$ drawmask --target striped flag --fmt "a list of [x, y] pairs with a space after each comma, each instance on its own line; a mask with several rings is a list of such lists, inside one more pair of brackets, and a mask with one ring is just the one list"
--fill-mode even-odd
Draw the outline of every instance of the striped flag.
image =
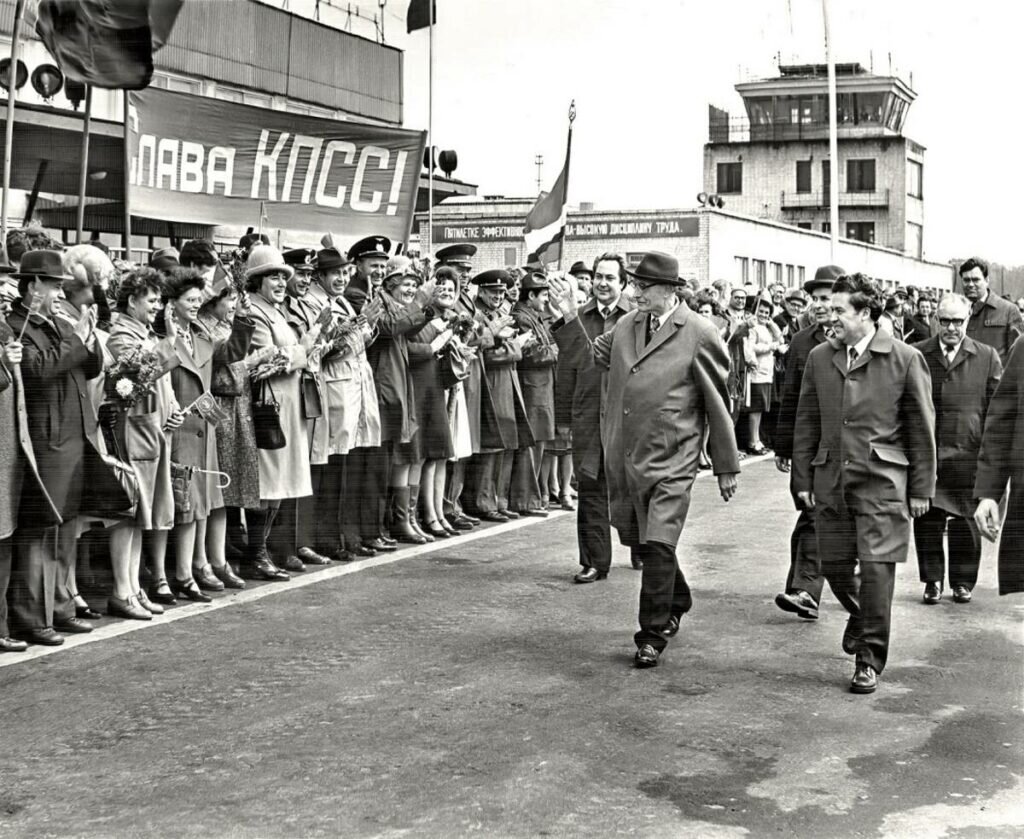
[[576, 115], [574, 101], [569, 110], [569, 123], [567, 147], [564, 165], [550, 192], [542, 192], [537, 202], [527, 215], [524, 230], [524, 236], [528, 252], [536, 253], [539, 261], [543, 263], [560, 262], [566, 223], [566, 209], [572, 136], [572, 124]]

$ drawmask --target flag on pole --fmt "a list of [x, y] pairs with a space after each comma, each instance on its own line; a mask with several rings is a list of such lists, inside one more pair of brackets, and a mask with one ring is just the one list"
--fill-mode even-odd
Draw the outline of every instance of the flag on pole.
[[411, 0], [407, 14], [407, 32], [410, 33], [417, 30], [430, 27], [433, 22], [435, 26], [437, 21], [436, 10], [436, 0]]
[[527, 215], [524, 231], [524, 236], [528, 252], [535, 252], [542, 263], [558, 262], [560, 256], [566, 221], [566, 185], [569, 161], [567, 157], [564, 167], [550, 192], [542, 192], [537, 202]]

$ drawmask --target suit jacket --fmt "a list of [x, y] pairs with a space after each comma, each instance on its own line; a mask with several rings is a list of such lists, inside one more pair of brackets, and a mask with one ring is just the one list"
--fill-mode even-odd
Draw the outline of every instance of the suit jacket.
[[596, 479], [603, 454], [600, 429], [601, 409], [606, 388], [606, 375], [604, 369], [594, 364], [590, 343], [604, 332], [613, 328], [622, 317], [634, 308], [633, 302], [621, 294], [606, 322], [601, 315], [597, 301], [592, 299], [579, 309], [576, 319], [583, 328], [583, 336], [577, 328], [566, 329], [564, 320], [555, 321], [551, 333], [567, 363], [555, 393], [555, 426], [571, 426], [573, 435], [573, 465], [578, 471], [592, 479]]
[[816, 324], [798, 332], [792, 339], [786, 358], [786, 366], [781, 396], [781, 402], [773, 441], [775, 454], [780, 457], [791, 458], [793, 450], [793, 436], [802, 379], [807, 359], [811, 351], [826, 340], [824, 328]]
[[[715, 327], [681, 303], [647, 343], [647, 316], [635, 311], [621, 317], [612, 331], [599, 335], [593, 342], [594, 363], [608, 371], [607, 396], [600, 424], [610, 505], [610, 518], [624, 544], [633, 545], [654, 541], [676, 546], [689, 508], [691, 486], [696, 476], [705, 426], [710, 425], [708, 445], [716, 474], [740, 472], [727, 394], [728, 357]], [[572, 321], [580, 335], [587, 336], [578, 317]]]
[[1015, 341], [1024, 331], [1024, 321], [1016, 305], [1001, 298], [991, 291], [983, 304], [974, 306], [967, 325], [967, 336], [981, 343], [987, 344], [996, 350], [1002, 364], [1006, 364], [1009, 352]]
[[974, 493], [976, 498], [1000, 499], [1010, 481], [1009, 501], [999, 549], [999, 594], [1024, 592], [1024, 341], [1018, 339], [1013, 345], [999, 384], [989, 404], [979, 456]]
[[[792, 492], [814, 492], [816, 509], [878, 517], [878, 526], [867, 530], [868, 539], [877, 531], [877, 545], [891, 529], [890, 516], [909, 517], [908, 497], [931, 499], [934, 495], [936, 466], [935, 420], [929, 371], [921, 353], [878, 330], [864, 352], [847, 371], [847, 350], [822, 343], [809, 354], [803, 376], [795, 428], [792, 467]], [[903, 561], [906, 554], [905, 546], [898, 554], [872, 553], [870, 540], [867, 554], [860, 557], [862, 561]]]
[[1001, 376], [1002, 367], [994, 349], [966, 337], [952, 363], [948, 364], [939, 337], [932, 337], [913, 346], [923, 354], [931, 375], [933, 403], [936, 411], [937, 481], [934, 506], [959, 516], [968, 517], [973, 516], [975, 474], [988, 405]]

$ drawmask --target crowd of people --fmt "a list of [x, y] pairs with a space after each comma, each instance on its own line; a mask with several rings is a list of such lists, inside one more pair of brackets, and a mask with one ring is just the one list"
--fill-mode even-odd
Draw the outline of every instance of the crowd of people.
[[[674, 390], [640, 389], [623, 410], [662, 418], [661, 436], [681, 435], [673, 454], [686, 453], [678, 479], [714, 467], [724, 497], [730, 498], [741, 453], [763, 455], [774, 449], [779, 470], [790, 471], [808, 397], [800, 395], [813, 348], [834, 338], [840, 319], [830, 301], [845, 272], [823, 266], [802, 288], [704, 287], [678, 277], [678, 265], [665, 255], [649, 254], [635, 271], [615, 252], [548, 272], [536, 259], [520, 270], [474, 268], [474, 245], [451, 245], [438, 251], [434, 263], [393, 255], [392, 242], [369, 236], [341, 251], [328, 234], [320, 247], [280, 251], [256, 233], [221, 255], [212, 241], [195, 240], [154, 253], [147, 266], [112, 261], [100, 245], [61, 246], [17, 231], [8, 241], [9, 265], [0, 266], [0, 652], [61, 643], [67, 633], [91, 632], [101, 612], [82, 597], [75, 578], [81, 535], [102, 528], [112, 571], [105, 613], [129, 620], [150, 620], [178, 600], [206, 602], [248, 580], [282, 581], [307, 569], [456, 537], [485, 523], [576, 510], [581, 584], [607, 577], [611, 566], [611, 527], [628, 547], [647, 591], [655, 569], [673, 566], [650, 544], [675, 544], [686, 512], [660, 536], [662, 525], [639, 526], [610, 441], [629, 432], [629, 421], [603, 417], [609, 392], [630, 391], [617, 379], [611, 337], [622, 319], [647, 325], [630, 373], [656, 370], [655, 378], [677, 375], [680, 358], [695, 357], [704, 377], [696, 420], [691, 396], [681, 384], [679, 410], [670, 406]], [[966, 299], [899, 288], [871, 300], [876, 330], [901, 346], [917, 345], [931, 370], [932, 396], [939, 414], [939, 496], [915, 523], [925, 602], [938, 602], [943, 584], [942, 535], [949, 518], [950, 565], [955, 600], [968, 601], [981, 555], [970, 506], [986, 406], [1012, 344], [1024, 328], [1017, 307], [987, 289], [987, 265], [975, 259], [960, 268]], [[813, 504], [802, 508], [792, 541], [792, 573], [776, 603], [804, 618], [816, 618], [823, 578], [849, 601], [853, 584], [821, 570]], [[659, 591], [641, 597], [641, 646], [663, 647], [663, 627], [689, 609], [689, 588], [658, 571]], [[928, 353], [962, 352], [968, 364], [953, 389]], [[678, 348], [643, 362], [680, 327]], [[663, 481], [656, 458], [632, 470]], [[686, 332], [680, 312], [695, 312], [702, 327]]]

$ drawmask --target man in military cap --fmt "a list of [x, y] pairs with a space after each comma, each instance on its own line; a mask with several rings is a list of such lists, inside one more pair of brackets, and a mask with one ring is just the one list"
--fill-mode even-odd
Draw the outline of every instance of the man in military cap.
[[494, 337], [492, 346], [482, 349], [485, 379], [490, 396], [488, 404], [491, 410], [481, 411], [480, 452], [473, 457], [464, 494], [466, 504], [482, 519], [494, 522], [505, 522], [519, 516], [507, 508], [513, 454], [516, 450], [533, 442], [515, 366], [522, 357], [523, 348], [531, 342], [532, 336], [516, 334], [513, 318], [499, 314], [511, 280], [507, 270], [495, 269], [478, 274], [472, 279], [477, 288], [476, 319]]
[[436, 267], [450, 266], [456, 269], [460, 276], [460, 289], [464, 281], [468, 281], [472, 271], [472, 258], [477, 254], [477, 246], [467, 243], [459, 243], [443, 247], [436, 252]]
[[558, 359], [558, 348], [551, 335], [547, 316], [549, 282], [544, 274], [532, 273], [522, 279], [518, 299], [511, 312], [518, 334], [532, 336], [533, 340], [524, 347], [522, 359], [516, 364], [527, 415], [534, 441], [533, 445], [519, 449], [514, 455], [510, 509], [521, 514], [545, 517], [548, 498], [541, 496], [539, 479], [546, 443], [555, 439], [554, 400], [555, 367]]
[[386, 273], [391, 243], [387, 237], [375, 235], [360, 240], [351, 246], [347, 254], [349, 261], [355, 265], [355, 273], [345, 291], [345, 295], [357, 313], [361, 312], [365, 303], [377, 293]]

